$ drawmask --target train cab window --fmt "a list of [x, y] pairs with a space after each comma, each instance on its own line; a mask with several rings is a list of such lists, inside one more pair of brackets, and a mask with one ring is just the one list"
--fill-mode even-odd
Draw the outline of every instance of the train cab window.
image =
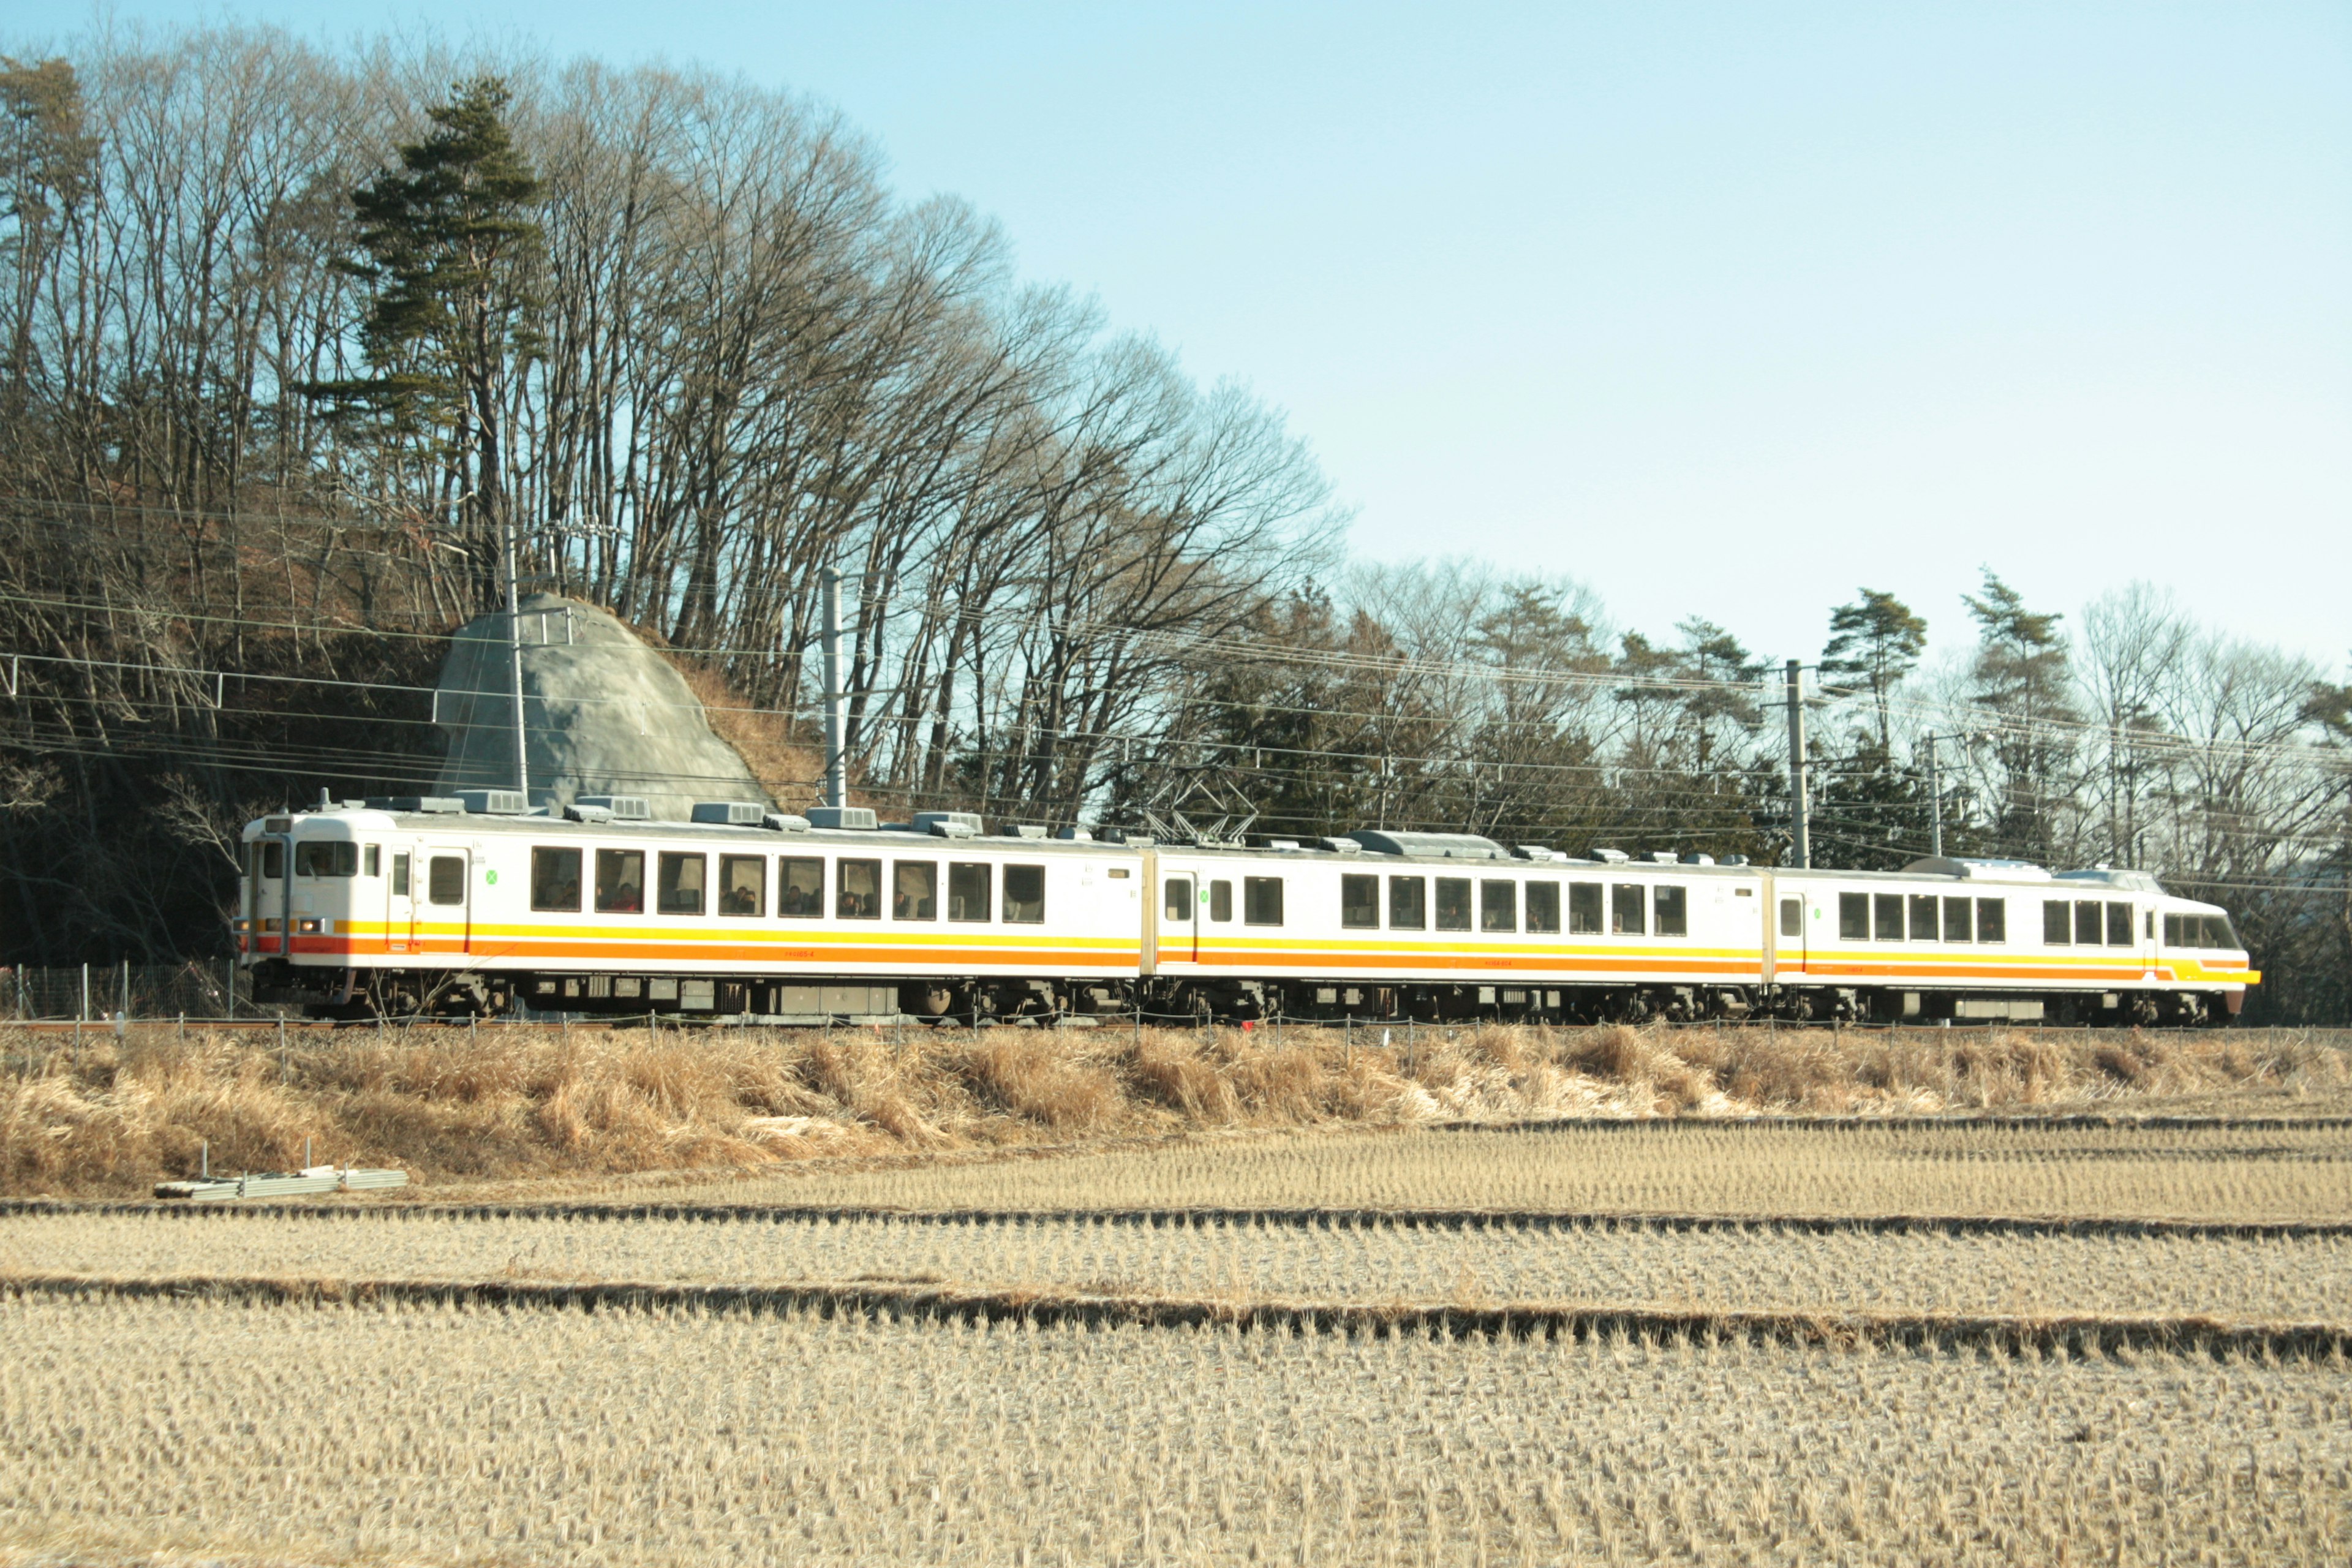
[[1612, 931], [1620, 934], [1643, 934], [1646, 930], [1644, 889], [1641, 885], [1621, 884], [1612, 886]]
[[1045, 918], [1045, 868], [1041, 865], [1008, 865], [1003, 869], [1003, 917], [1009, 923], [1042, 923]]
[[1570, 884], [1570, 934], [1600, 934], [1603, 930], [1603, 889], [1601, 884], [1579, 882]]
[[1910, 940], [1931, 942], [1938, 940], [1938, 899], [1933, 895], [1911, 895], [1908, 900], [1908, 932]]
[[284, 847], [282, 841], [271, 840], [256, 846], [260, 878], [272, 880], [281, 879], [284, 875]]
[[2106, 944], [2116, 946], [2130, 946], [2133, 942], [2133, 906], [2125, 902], [2110, 902], [2105, 906]]
[[763, 917], [765, 913], [765, 874], [768, 858], [763, 855], [724, 855], [720, 857], [716, 911], [722, 916]]
[[1226, 922], [1234, 919], [1233, 886], [1230, 880], [1217, 879], [1210, 883], [1209, 909], [1210, 918], [1213, 921]]
[[373, 879], [381, 875], [381, 846], [371, 844], [363, 847], [362, 874]]
[[1903, 941], [1905, 936], [1904, 898], [1900, 895], [1877, 893], [1873, 900], [1873, 938], [1879, 941]]
[[1189, 923], [1192, 920], [1192, 910], [1194, 895], [1193, 879], [1188, 877], [1172, 877], [1166, 881], [1164, 894], [1164, 918], [1171, 923]]
[[938, 863], [900, 861], [894, 864], [892, 910], [894, 919], [908, 921], [931, 921], [937, 918]]
[[348, 878], [357, 876], [360, 846], [350, 842], [310, 841], [296, 845], [295, 869], [298, 878]]
[[1391, 930], [1424, 930], [1427, 922], [1426, 907], [1427, 886], [1425, 879], [1416, 876], [1391, 876], [1389, 879], [1389, 923]]
[[447, 906], [463, 905], [466, 896], [466, 858], [461, 856], [436, 856], [430, 858], [428, 868], [428, 896], [432, 904]]
[[782, 917], [810, 919], [823, 918], [824, 897], [824, 862], [819, 858], [780, 857], [777, 913]]
[[1861, 893], [1840, 893], [1839, 898], [1840, 925], [1840, 939], [1846, 941], [1867, 941], [1869, 933], [1869, 895]]
[[1350, 929], [1377, 929], [1380, 923], [1380, 899], [1379, 878], [1371, 875], [1343, 875], [1340, 879], [1341, 926]]
[[1794, 898], [1785, 898], [1780, 900], [1779, 923], [1779, 934], [1785, 937], [1795, 937], [1802, 935], [1802, 900]]
[[696, 853], [664, 852], [658, 858], [657, 909], [664, 914], [700, 916], [705, 911], [708, 861], [704, 855]]
[[1252, 925], [1278, 926], [1284, 924], [1284, 887], [1282, 878], [1245, 877], [1243, 880], [1244, 922]]
[[531, 907], [534, 910], [576, 912], [582, 909], [583, 852], [579, 848], [539, 847], [531, 850]]
[[644, 908], [645, 854], [641, 851], [601, 849], [596, 852], [595, 906], [597, 912], [640, 913]]
[[2043, 940], [2047, 945], [2071, 945], [2073, 939], [2072, 905], [2063, 901], [2045, 900], [2042, 907], [2044, 926]]
[[1491, 932], [1515, 932], [1517, 928], [1517, 883], [1505, 879], [1483, 879], [1480, 888], [1480, 930]]
[[2001, 899], [1980, 898], [1976, 902], [1976, 940], [1979, 944], [2005, 942], [2006, 901]]
[[988, 863], [950, 863], [949, 869], [949, 900], [948, 917], [951, 921], [985, 922], [990, 920], [992, 899], [992, 867]]
[[1684, 936], [1687, 934], [1687, 889], [1678, 886], [1660, 886], [1654, 890], [1654, 910], [1655, 918], [1655, 933], [1661, 936]]
[[1947, 897], [1942, 901], [1942, 938], [1946, 942], [1965, 943], [1972, 941], [1971, 900], [1964, 897]]
[[2163, 944], [2168, 947], [2184, 947], [2191, 944], [2185, 939], [2183, 916], [2169, 914], [2163, 918], [2162, 937]]
[[835, 913], [838, 919], [880, 919], [882, 875], [881, 863], [878, 859], [845, 859], [837, 862]]
[[1560, 932], [1559, 883], [1553, 881], [1531, 881], [1526, 887], [1526, 905], [1527, 931], [1533, 934], [1549, 934]]
[[2074, 942], [2079, 945], [2100, 945], [2104, 939], [2104, 918], [2102, 906], [2098, 901], [2082, 900], [2074, 904]]
[[2241, 950], [2243, 945], [2226, 916], [2208, 915], [2201, 919], [2204, 940], [2202, 945], [2208, 948], [2229, 950]]
[[1435, 929], [1442, 931], [1470, 931], [1473, 927], [1472, 884], [1470, 879], [1435, 878]]

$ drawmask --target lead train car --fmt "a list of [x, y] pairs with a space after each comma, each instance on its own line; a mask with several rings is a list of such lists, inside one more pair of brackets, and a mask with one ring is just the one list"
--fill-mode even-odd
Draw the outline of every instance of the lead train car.
[[2155, 1025], [2217, 1023], [2237, 1013], [2254, 974], [2223, 910], [2169, 896], [2145, 872], [2051, 872], [2012, 861], [1921, 860], [1903, 873], [1794, 871], [1658, 858], [1577, 860], [1467, 836], [1363, 832], [1312, 848], [1224, 849], [976, 833], [971, 819], [934, 813], [914, 827], [819, 828], [750, 807], [730, 814], [767, 825], [607, 821], [457, 811], [455, 800], [332, 807], [256, 820], [247, 830], [236, 946], [262, 999], [300, 1003], [319, 1016], [499, 1014], [520, 1003], [546, 1011], [811, 1021], [895, 1017], [984, 1019], [1129, 1013], [1196, 1019], [1269, 1016], [1558, 1020], [1731, 1017], [1998, 1020]]

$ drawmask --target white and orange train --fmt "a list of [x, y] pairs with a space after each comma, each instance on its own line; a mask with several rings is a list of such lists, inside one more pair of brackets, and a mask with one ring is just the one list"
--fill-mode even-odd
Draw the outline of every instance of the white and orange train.
[[2012, 860], [1921, 859], [1900, 873], [1793, 870], [1600, 851], [1590, 860], [1460, 835], [1363, 831], [1308, 847], [1206, 847], [1023, 826], [983, 835], [976, 817], [941, 812], [884, 826], [856, 807], [795, 816], [734, 802], [697, 806], [693, 822], [648, 821], [626, 796], [582, 800], [558, 815], [525, 811], [519, 794], [490, 792], [331, 805], [256, 820], [247, 828], [237, 944], [260, 995], [328, 1016], [554, 1012], [814, 1022], [908, 1016], [972, 1021], [1079, 1016], [1561, 1020], [1750, 1017], [2201, 1025], [2227, 1021], [2259, 978], [2222, 909], [2170, 896], [2145, 871], [2048, 871]]

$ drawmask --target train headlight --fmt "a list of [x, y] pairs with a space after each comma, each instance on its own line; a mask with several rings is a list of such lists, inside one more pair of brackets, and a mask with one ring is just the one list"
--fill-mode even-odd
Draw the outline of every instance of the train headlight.
[[323, 928], [323, 921], [319, 919], [302, 919], [298, 923], [298, 934], [320, 934]]

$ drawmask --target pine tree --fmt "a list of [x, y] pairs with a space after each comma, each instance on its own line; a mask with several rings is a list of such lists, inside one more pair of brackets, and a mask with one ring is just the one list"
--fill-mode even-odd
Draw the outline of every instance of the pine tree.
[[2061, 615], [2028, 610], [2021, 595], [1989, 570], [1983, 572], [1983, 595], [1962, 596], [1980, 632], [1972, 674], [1976, 705], [2000, 716], [1995, 752], [2003, 774], [2001, 804], [1992, 829], [1994, 841], [2003, 852], [2046, 863], [2055, 855], [2055, 808], [2074, 752], [2064, 727], [2074, 722], [2068, 648], [2058, 628]]

